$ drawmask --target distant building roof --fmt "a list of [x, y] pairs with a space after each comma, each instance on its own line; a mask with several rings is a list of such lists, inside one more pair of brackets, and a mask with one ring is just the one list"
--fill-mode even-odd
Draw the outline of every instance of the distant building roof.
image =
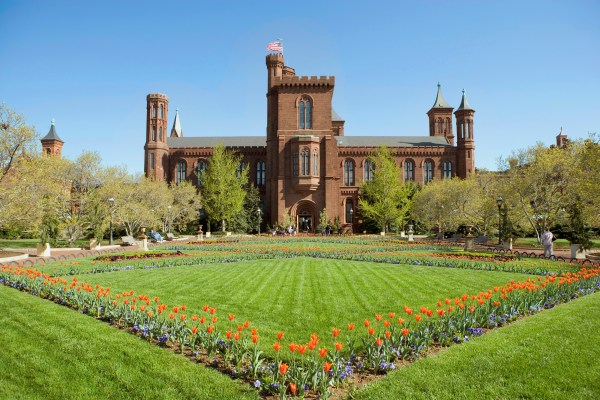
[[53, 118], [51, 121], [51, 126], [49, 131], [48, 134], [41, 139], [42, 141], [47, 140], [56, 140], [64, 143], [64, 142], [57, 134], [55, 127], [55, 122]]
[[227, 147], [266, 147], [266, 136], [222, 136], [220, 137], [171, 137], [167, 138], [167, 145], [171, 148], [209, 148], [214, 147], [220, 143]]
[[451, 146], [443, 136], [335, 136], [339, 147], [377, 147], [381, 146], [394, 147], [406, 147], [429, 146]]

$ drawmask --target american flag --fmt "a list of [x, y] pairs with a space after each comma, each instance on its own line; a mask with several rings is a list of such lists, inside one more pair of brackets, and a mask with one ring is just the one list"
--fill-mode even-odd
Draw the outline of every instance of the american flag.
[[281, 41], [274, 41], [276, 42], [272, 42], [267, 45], [267, 50], [274, 52], [278, 52], [282, 53], [283, 51], [283, 46]]

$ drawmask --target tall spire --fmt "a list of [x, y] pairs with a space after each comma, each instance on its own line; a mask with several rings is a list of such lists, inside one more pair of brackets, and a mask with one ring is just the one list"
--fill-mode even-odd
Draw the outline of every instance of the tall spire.
[[431, 108], [453, 108], [452, 106], [447, 103], [442, 94], [441, 85], [438, 81], [437, 85], [438, 89], [436, 99], [434, 104]]
[[456, 110], [473, 110], [468, 103], [465, 91], [463, 88], [462, 93], [462, 98], [461, 103], [458, 109]]
[[183, 133], [182, 131], [180, 119], [178, 111], [180, 110], [176, 109], [176, 112], [172, 129], [171, 133], [171, 137], [183, 137]]

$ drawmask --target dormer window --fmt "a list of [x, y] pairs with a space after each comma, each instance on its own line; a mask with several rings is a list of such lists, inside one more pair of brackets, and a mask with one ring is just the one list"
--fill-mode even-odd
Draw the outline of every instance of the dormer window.
[[299, 129], [312, 129], [312, 105], [310, 99], [306, 97], [301, 97], [299, 104]]

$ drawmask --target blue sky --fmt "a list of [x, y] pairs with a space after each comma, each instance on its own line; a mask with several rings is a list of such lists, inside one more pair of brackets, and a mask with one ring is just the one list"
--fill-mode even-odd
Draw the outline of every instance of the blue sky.
[[107, 165], [126, 165], [130, 172], [143, 172], [146, 94], [160, 92], [170, 97], [169, 125], [179, 107], [185, 136], [264, 135], [266, 126], [266, 44], [278, 38], [284, 38], [286, 64], [295, 68], [298, 75], [335, 75], [334, 109], [346, 120], [345, 135], [428, 135], [427, 113], [435, 99], [437, 81], [441, 82], [445, 99], [456, 108], [460, 103], [461, 89], [465, 89], [475, 113], [476, 167], [494, 170], [499, 157], [540, 142], [551, 145], [562, 127], [570, 138], [587, 137], [587, 132], [600, 132], [600, 1], [556, 1], [315, 1], [289, 2], [255, 1], [104, 1], [100, 2], [1, 0], [0, 5], [0, 101], [23, 114], [42, 136], [46, 134], [54, 117], [58, 134], [66, 142], [62, 154], [73, 160], [84, 150], [97, 151]]

